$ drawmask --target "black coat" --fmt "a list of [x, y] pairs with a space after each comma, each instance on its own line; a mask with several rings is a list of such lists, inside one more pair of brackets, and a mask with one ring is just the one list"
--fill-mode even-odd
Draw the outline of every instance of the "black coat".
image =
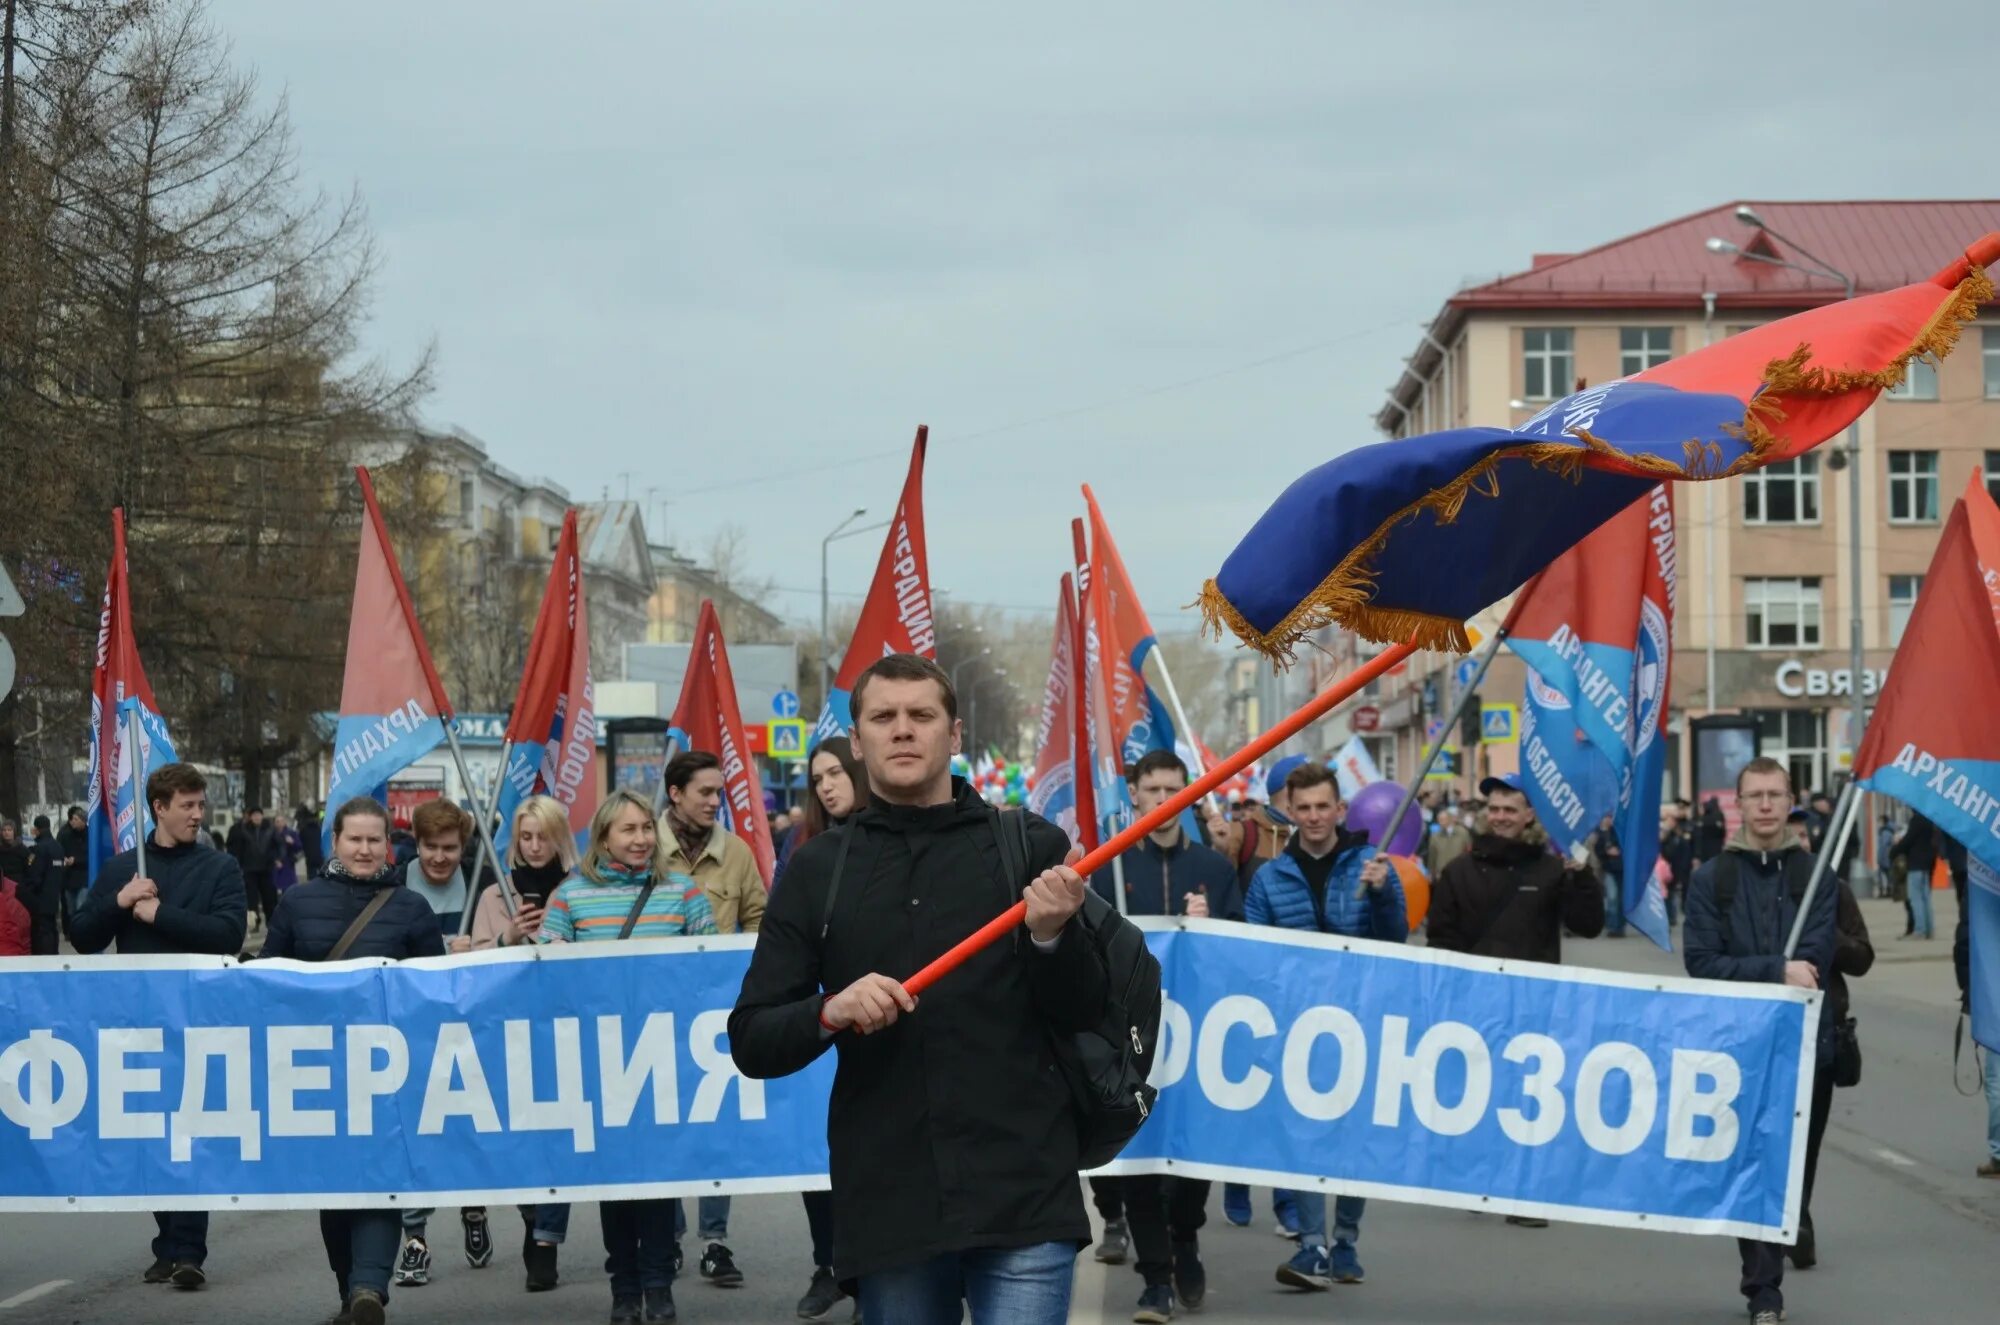
[[29, 871], [32, 897], [24, 900], [31, 914], [46, 917], [58, 915], [61, 911], [62, 885], [61, 850], [54, 836], [50, 834], [32, 839], [29, 844]]
[[1832, 974], [1828, 980], [1826, 1017], [1838, 1019], [1847, 1016], [1851, 1005], [1846, 976], [1862, 977], [1871, 969], [1875, 959], [1871, 938], [1857, 900], [1845, 880], [1826, 880], [1821, 884], [1837, 883], [1836, 940]]
[[1583, 938], [1595, 937], [1603, 931], [1605, 919], [1604, 889], [1588, 866], [1570, 867], [1541, 844], [1483, 834], [1475, 837], [1471, 849], [1445, 866], [1434, 885], [1426, 938], [1430, 947], [1485, 956], [1557, 963], [1561, 961], [1561, 934], [1563, 927]]
[[[1018, 1247], [1052, 1240], [1087, 1244], [1090, 1234], [1077, 1179], [1078, 1142], [1066, 1086], [1050, 1048], [1050, 1032], [1083, 1030], [1101, 1015], [1108, 991], [1105, 967], [1074, 921], [1050, 953], [1038, 951], [1023, 928], [988, 947], [923, 995], [915, 1012], [875, 1035], [825, 1037], [818, 1019], [823, 1000], [870, 972], [906, 978], [1017, 900], [1026, 881], [1003, 879], [990, 811], [959, 779], [952, 803], [920, 809], [871, 803], [844, 826], [801, 845], [770, 902], [729, 1028], [732, 1055], [746, 1076], [768, 1079], [800, 1071], [833, 1044], [840, 1057], [828, 1115], [838, 1275], [849, 1278], [966, 1249]], [[1060, 829], [1029, 815], [1030, 863], [1036, 872], [1061, 862], [1069, 845]], [[853, 837], [830, 928], [822, 940], [822, 915], [839, 846]]]
[[71, 921], [70, 940], [80, 953], [98, 953], [116, 942], [119, 954], [239, 954], [246, 929], [246, 898], [241, 871], [235, 860], [198, 840], [183, 847], [160, 847], [155, 840], [146, 842], [147, 872], [158, 888], [161, 904], [151, 925], [117, 904], [117, 893], [136, 876], [136, 851], [125, 851], [108, 860]]
[[267, 819], [254, 826], [245, 819], [232, 827], [228, 836], [228, 850], [237, 858], [245, 874], [269, 873], [275, 869], [279, 852], [279, 844], [274, 823]]
[[0, 876], [14, 880], [22, 892], [21, 901], [25, 907], [28, 900], [26, 893], [31, 886], [29, 853], [27, 843], [18, 837], [14, 842], [0, 844]]
[[395, 890], [344, 956], [348, 959], [371, 957], [395, 959], [444, 955], [445, 947], [438, 917], [427, 901], [403, 887], [400, 867], [377, 881], [361, 881], [342, 876], [320, 876], [286, 891], [270, 919], [262, 957], [322, 962], [380, 887]]
[[75, 892], [87, 888], [89, 881], [89, 837], [87, 828], [73, 828], [67, 824], [58, 832], [58, 842], [62, 858], [74, 862], [64, 868], [63, 887], [67, 892]]

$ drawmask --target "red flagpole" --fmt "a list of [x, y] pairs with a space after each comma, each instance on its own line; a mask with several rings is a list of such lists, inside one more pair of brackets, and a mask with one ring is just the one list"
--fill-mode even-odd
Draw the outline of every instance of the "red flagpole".
[[[1406, 642], [1389, 648], [1307, 702], [1287, 718], [1208, 770], [1203, 776], [1084, 857], [1074, 868], [1086, 878], [1261, 758], [1413, 654], [1417, 647]], [[902, 983], [914, 998], [988, 945], [1007, 935], [1026, 918], [1026, 900], [1014, 905]]]

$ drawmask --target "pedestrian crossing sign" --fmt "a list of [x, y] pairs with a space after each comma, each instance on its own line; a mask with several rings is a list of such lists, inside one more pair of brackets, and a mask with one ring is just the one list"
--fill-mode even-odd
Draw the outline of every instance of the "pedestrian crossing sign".
[[1488, 744], [1515, 742], [1518, 738], [1518, 705], [1502, 703], [1482, 705], [1481, 714], [1481, 741]]
[[798, 761], [806, 758], [806, 720], [798, 718], [772, 719], [767, 724], [767, 740], [766, 751], [770, 758], [783, 760]]

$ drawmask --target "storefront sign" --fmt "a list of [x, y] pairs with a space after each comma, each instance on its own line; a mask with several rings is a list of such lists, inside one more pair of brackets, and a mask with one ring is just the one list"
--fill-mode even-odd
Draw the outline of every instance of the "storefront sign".
[[[1788, 659], [1777, 666], [1772, 679], [1776, 690], [1785, 697], [1846, 697], [1852, 694], [1850, 668], [1826, 669], [1807, 666], [1798, 659]], [[1887, 669], [1864, 669], [1863, 692], [1865, 696], [1875, 696], [1886, 679]]]

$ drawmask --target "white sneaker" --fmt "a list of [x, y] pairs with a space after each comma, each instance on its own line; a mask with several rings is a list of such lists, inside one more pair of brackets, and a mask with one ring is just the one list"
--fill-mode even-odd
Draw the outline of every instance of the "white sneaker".
[[432, 1257], [424, 1240], [412, 1237], [406, 1241], [394, 1273], [394, 1284], [399, 1287], [415, 1287], [428, 1285], [432, 1261]]

